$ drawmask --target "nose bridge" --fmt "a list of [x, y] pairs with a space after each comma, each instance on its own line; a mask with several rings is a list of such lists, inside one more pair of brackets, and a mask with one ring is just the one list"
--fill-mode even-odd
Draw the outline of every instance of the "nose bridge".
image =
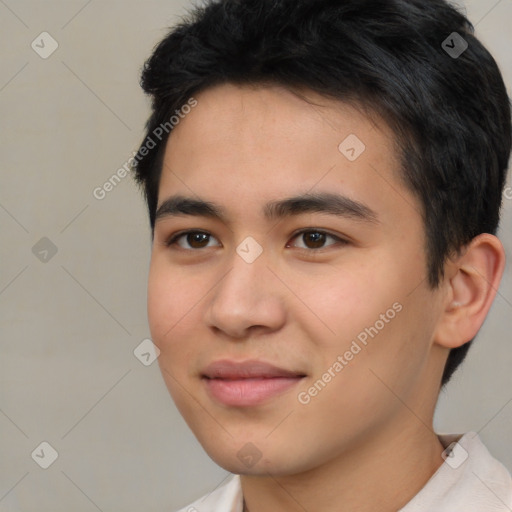
[[271, 282], [275, 279], [267, 267], [270, 263], [262, 247], [253, 239], [245, 239], [236, 249], [229, 261], [229, 268], [215, 288], [209, 305], [206, 319], [209, 324], [218, 328], [233, 336], [240, 337], [245, 336], [245, 331], [254, 325], [276, 328], [283, 319], [283, 310], [275, 285]]
[[248, 241], [244, 241], [238, 245], [235, 252], [230, 260], [230, 270], [221, 281], [219, 284], [217, 298], [222, 295], [221, 299], [230, 301], [234, 304], [246, 305], [250, 303], [255, 303], [261, 295], [266, 293], [263, 284], [268, 281], [266, 274], [269, 272], [267, 268], [268, 262], [266, 256], [263, 252], [263, 247], [259, 250], [255, 247], [254, 242]]

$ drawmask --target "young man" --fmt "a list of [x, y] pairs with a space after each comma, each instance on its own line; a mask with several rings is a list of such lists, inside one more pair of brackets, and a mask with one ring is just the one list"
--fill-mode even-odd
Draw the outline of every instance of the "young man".
[[490, 309], [505, 265], [504, 249], [495, 236], [511, 143], [510, 103], [497, 65], [478, 40], [466, 18], [442, 0], [226, 0], [199, 7], [160, 43], [144, 67], [141, 84], [154, 101], [145, 139], [136, 157], [136, 177], [146, 193], [153, 237], [148, 296], [149, 322], [163, 377], [180, 412], [212, 460], [234, 474], [228, 483], [183, 510], [206, 512], [250, 511], [475, 512], [512, 510], [512, 481], [506, 469], [490, 455], [475, 432], [453, 437], [437, 435], [433, 430], [433, 415], [439, 392], [461, 362]]

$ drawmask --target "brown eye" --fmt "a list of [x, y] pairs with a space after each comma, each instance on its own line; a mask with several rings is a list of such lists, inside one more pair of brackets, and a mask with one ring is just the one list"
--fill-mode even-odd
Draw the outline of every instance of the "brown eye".
[[325, 242], [327, 235], [324, 233], [314, 232], [303, 233], [302, 238], [308, 248], [319, 248], [323, 246]]
[[[294, 239], [297, 238], [303, 241], [304, 246], [300, 246], [297, 248], [304, 249], [321, 249], [337, 243], [343, 244], [349, 243], [344, 240], [336, 236], [320, 230], [314, 230], [310, 229], [308, 230], [303, 230], [295, 234]], [[330, 238], [336, 242], [333, 244], [329, 244], [325, 246], [326, 241]]]
[[[210, 234], [205, 232], [199, 231], [186, 231], [174, 235], [165, 243], [168, 247], [176, 245], [181, 248], [187, 250], [192, 249], [202, 249], [208, 247], [208, 243], [211, 236]], [[188, 246], [184, 246], [178, 242], [183, 239]]]
[[206, 246], [207, 244], [209, 235], [205, 233], [190, 233], [186, 235], [186, 240], [190, 245], [191, 247], [198, 248], [203, 248], [206, 241]]

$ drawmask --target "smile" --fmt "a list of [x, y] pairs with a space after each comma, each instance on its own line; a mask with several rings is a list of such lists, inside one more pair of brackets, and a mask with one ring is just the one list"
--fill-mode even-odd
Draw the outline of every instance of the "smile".
[[305, 377], [303, 373], [285, 369], [260, 361], [255, 360], [240, 362], [222, 360], [209, 365], [204, 371], [201, 376], [209, 396], [216, 401], [228, 406], [245, 407], [258, 405], [288, 390], [299, 383]]

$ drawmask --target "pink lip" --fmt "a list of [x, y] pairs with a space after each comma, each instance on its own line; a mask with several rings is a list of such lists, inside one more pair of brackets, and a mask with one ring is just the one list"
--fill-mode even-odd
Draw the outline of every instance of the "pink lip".
[[237, 362], [226, 360], [222, 360], [210, 364], [202, 373], [202, 378], [208, 391], [212, 398], [226, 405], [244, 407], [256, 405], [284, 391], [297, 384], [305, 375], [299, 372], [283, 369], [261, 361], [252, 360], [241, 362]]

